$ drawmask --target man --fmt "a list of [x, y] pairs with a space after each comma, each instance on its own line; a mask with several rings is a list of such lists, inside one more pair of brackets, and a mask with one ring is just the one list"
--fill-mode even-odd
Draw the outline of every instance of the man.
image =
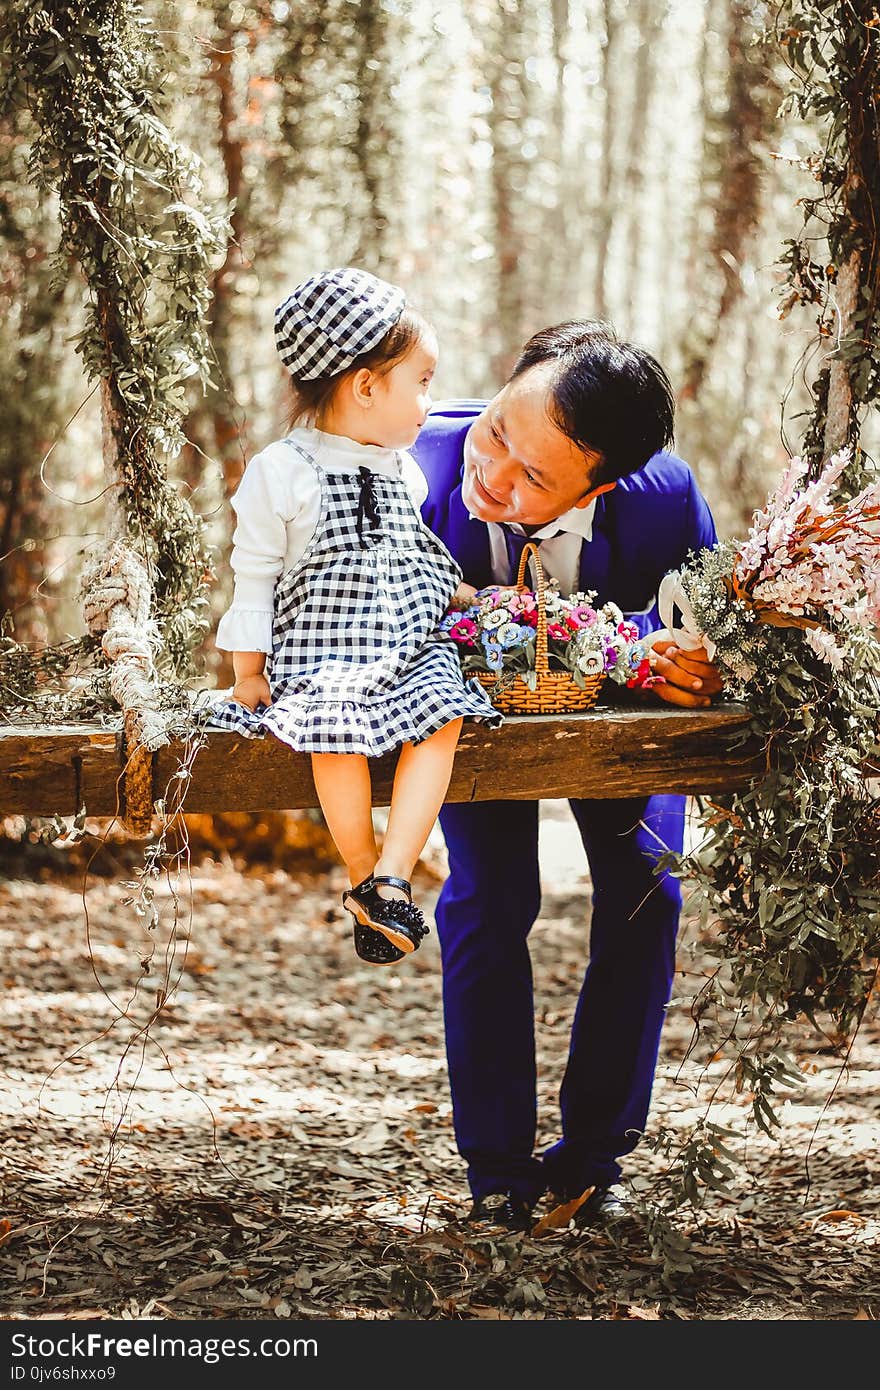
[[[441, 947], [446, 1040], [456, 1138], [474, 1200], [471, 1218], [525, 1229], [543, 1192], [563, 1202], [594, 1188], [580, 1214], [588, 1220], [613, 1219], [624, 1211], [618, 1159], [634, 1149], [646, 1122], [663, 1018], [673, 979], [681, 891], [675, 878], [653, 873], [658, 853], [683, 848], [684, 796], [570, 801], [589, 861], [593, 892], [589, 963], [574, 1016], [569, 1057], [560, 1092], [562, 1139], [536, 1156], [536, 1085], [532, 975], [526, 937], [539, 911], [538, 802], [502, 801], [444, 805], [440, 818], [449, 854], [449, 875], [438, 900], [436, 918]], [[645, 634], [659, 630], [656, 601], [661, 576], [716, 539], [712, 517], [687, 465], [670, 453], [674, 410], [671, 389], [662, 368], [646, 351], [619, 341], [609, 326], [582, 320], [546, 329], [528, 341], [507, 384], [490, 403], [457, 402], [433, 409], [413, 450], [430, 483], [423, 518], [458, 559], [469, 584], [515, 583], [518, 557], [526, 538], [539, 543], [544, 573], [559, 580], [561, 591], [596, 590], [598, 604], [613, 599]], [[653, 670], [666, 679], [651, 694], [678, 706], [706, 706], [722, 685], [704, 650], [684, 653], [659, 636], [650, 645]]]

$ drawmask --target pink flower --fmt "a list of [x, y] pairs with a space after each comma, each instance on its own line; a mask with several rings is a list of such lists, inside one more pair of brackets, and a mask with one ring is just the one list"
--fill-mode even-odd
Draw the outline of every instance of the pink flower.
[[637, 627], [634, 623], [625, 621], [618, 624], [617, 631], [627, 642], [634, 642], [638, 640], [639, 636], [639, 631]]
[[581, 627], [592, 626], [596, 621], [596, 610], [587, 604], [577, 604], [571, 611], [571, 617], [575, 618]]
[[548, 623], [547, 631], [549, 637], [555, 640], [565, 642], [569, 640], [571, 635], [570, 631], [563, 625], [558, 623]]
[[525, 613], [534, 610], [536, 606], [534, 596], [529, 593], [521, 593], [514, 591], [509, 598], [507, 602], [507, 606], [511, 614], [516, 615]]
[[454, 641], [465, 644], [472, 645], [477, 635], [477, 628], [475, 623], [469, 618], [462, 617], [459, 621], [454, 624], [449, 630], [448, 634]]

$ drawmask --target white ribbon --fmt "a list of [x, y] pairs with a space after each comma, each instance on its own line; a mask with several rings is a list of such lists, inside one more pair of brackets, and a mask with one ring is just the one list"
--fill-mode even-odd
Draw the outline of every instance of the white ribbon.
[[[691, 603], [683, 587], [680, 572], [672, 571], [664, 576], [660, 583], [658, 595], [658, 609], [664, 628], [662, 632], [651, 634], [652, 642], [664, 637], [673, 642], [682, 650], [692, 651], [701, 647], [705, 648], [709, 662], [714, 660], [716, 646], [698, 627]], [[682, 615], [683, 627], [675, 628], [673, 621], [675, 607]]]

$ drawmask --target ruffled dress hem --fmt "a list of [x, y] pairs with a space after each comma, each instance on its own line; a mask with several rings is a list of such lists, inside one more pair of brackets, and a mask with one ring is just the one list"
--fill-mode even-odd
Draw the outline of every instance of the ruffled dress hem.
[[421, 694], [421, 700], [412, 701], [416, 708], [404, 708], [398, 695], [392, 692], [384, 699], [372, 699], [367, 703], [348, 700], [318, 700], [313, 696], [284, 695], [269, 707], [253, 712], [233, 700], [217, 701], [217, 696], [203, 709], [208, 723], [233, 729], [246, 737], [261, 737], [268, 732], [295, 751], [311, 753], [356, 753], [377, 758], [410, 742], [417, 745], [460, 716], [495, 728], [504, 722], [501, 714], [493, 708], [480, 684], [470, 678], [453, 690], [434, 684], [408, 694]]

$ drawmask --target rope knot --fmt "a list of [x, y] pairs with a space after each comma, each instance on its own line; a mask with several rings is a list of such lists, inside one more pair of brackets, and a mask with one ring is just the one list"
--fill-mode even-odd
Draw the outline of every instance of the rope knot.
[[146, 569], [140, 557], [123, 540], [116, 538], [107, 542], [83, 570], [80, 587], [84, 618], [90, 634], [101, 635], [102, 650], [111, 663], [109, 681], [111, 693], [123, 710], [137, 712], [141, 740], [146, 748], [153, 750], [168, 742], [165, 717], [160, 710], [155, 677], [154, 658], [158, 643], [158, 634], [151, 612], [152, 586]]

